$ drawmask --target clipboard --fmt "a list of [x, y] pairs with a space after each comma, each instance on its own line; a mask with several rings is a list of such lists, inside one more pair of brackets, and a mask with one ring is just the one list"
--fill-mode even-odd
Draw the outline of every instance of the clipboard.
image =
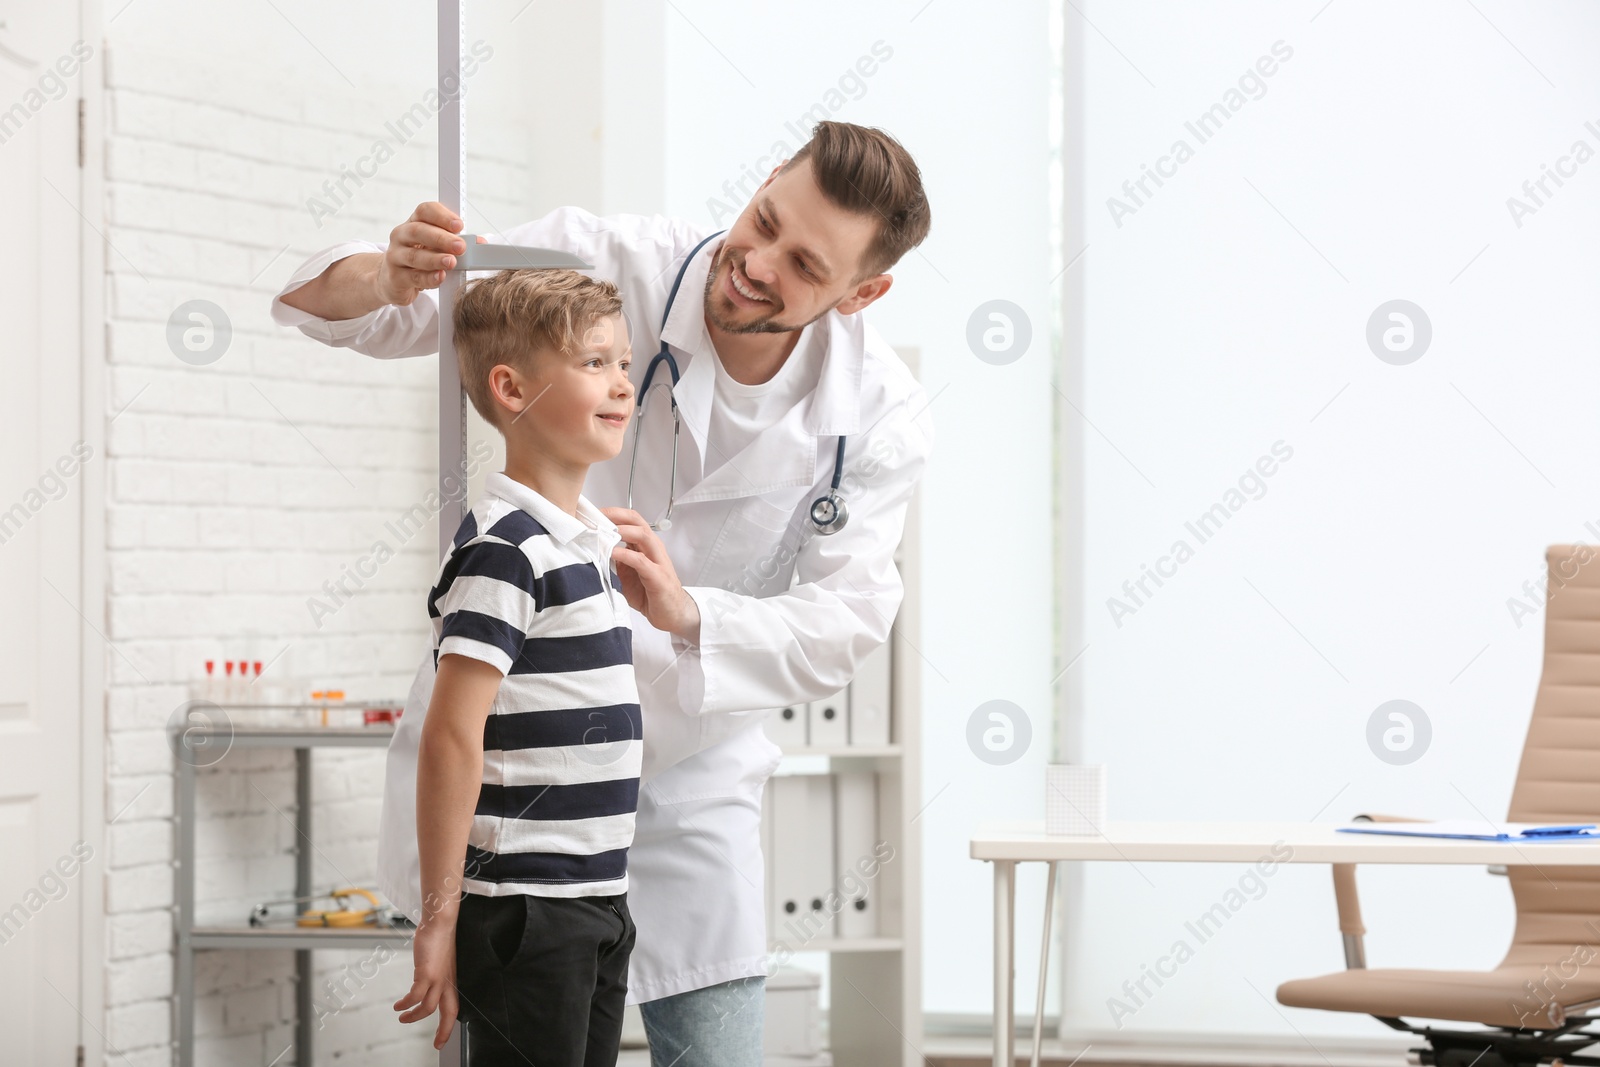
[[1338, 832], [1400, 836], [1516, 842], [1514, 843], [1583, 840], [1600, 840], [1595, 823], [1579, 824], [1493, 823], [1477, 820], [1441, 820], [1411, 823], [1376, 823], [1336, 827]]

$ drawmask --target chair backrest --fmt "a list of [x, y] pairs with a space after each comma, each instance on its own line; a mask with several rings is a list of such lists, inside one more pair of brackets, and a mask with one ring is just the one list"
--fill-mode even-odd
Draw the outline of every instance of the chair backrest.
[[[1543, 667], [1507, 818], [1513, 822], [1600, 822], [1600, 546], [1552, 545], [1546, 550], [1547, 570]], [[1523, 866], [1509, 866], [1509, 876], [1517, 910], [1516, 934], [1502, 966], [1550, 961], [1552, 947], [1600, 946], [1600, 867]]]

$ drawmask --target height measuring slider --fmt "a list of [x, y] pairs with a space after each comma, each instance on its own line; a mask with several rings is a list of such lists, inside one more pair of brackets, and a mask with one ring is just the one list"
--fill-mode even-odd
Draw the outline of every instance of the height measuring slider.
[[[439, 413], [439, 495], [445, 503], [439, 514], [438, 545], [441, 560], [449, 550], [453, 537], [470, 506], [465, 465], [467, 450], [467, 399], [462, 389], [453, 338], [453, 305], [465, 272], [517, 269], [593, 269], [593, 265], [570, 253], [552, 249], [477, 242], [475, 234], [462, 233], [466, 252], [456, 257], [456, 266], [447, 272], [438, 289]], [[437, 29], [438, 91], [441, 103], [438, 115], [438, 168], [439, 202], [464, 219], [466, 158], [463, 99], [466, 87], [461, 71], [463, 54], [467, 51], [464, 0], [439, 0]]]

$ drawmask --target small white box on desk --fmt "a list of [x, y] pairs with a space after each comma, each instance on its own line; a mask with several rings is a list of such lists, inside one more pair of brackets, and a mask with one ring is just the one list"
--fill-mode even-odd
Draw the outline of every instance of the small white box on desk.
[[834, 748], [847, 746], [849, 742], [848, 721], [849, 699], [849, 689], [845, 688], [820, 701], [814, 701], [809, 704], [808, 729], [808, 744], [815, 748]]
[[806, 721], [806, 705], [800, 704], [773, 710], [763, 722], [763, 727], [769, 739], [785, 750], [804, 748], [807, 744]]
[[849, 744], [856, 746], [885, 746], [891, 743], [890, 707], [891, 693], [891, 660], [890, 645], [887, 641], [868, 655], [861, 664], [849, 688]]
[[1066, 764], [1046, 766], [1045, 833], [1057, 835], [1090, 836], [1101, 834], [1106, 824], [1107, 793], [1106, 788], [1106, 764]]

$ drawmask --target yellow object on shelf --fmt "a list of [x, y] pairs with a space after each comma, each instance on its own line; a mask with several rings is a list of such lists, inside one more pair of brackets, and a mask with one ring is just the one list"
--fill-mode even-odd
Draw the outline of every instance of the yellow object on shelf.
[[[296, 917], [296, 925], [302, 927], [352, 927], [366, 925], [374, 921], [380, 904], [379, 898], [371, 891], [357, 887], [348, 887], [331, 891], [328, 895], [340, 905], [337, 909], [323, 910], [307, 910]], [[364, 898], [371, 905], [367, 908], [355, 909], [348, 907], [348, 899], [358, 896]]]

